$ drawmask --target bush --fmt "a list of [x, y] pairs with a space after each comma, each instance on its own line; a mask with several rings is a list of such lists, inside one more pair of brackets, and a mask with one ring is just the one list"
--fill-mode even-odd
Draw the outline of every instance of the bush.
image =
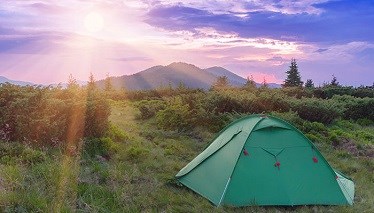
[[109, 128], [106, 134], [106, 137], [108, 137], [117, 142], [123, 142], [123, 141], [128, 139], [128, 135], [122, 130], [116, 126], [111, 124], [110, 126], [109, 124]]
[[95, 93], [88, 94], [86, 106], [85, 119], [85, 123], [84, 136], [87, 137], [100, 137], [104, 135], [107, 131], [109, 126], [109, 123], [108, 118], [110, 114], [110, 107], [108, 102], [102, 94], [98, 92], [93, 92]]
[[374, 120], [372, 120], [365, 118], [360, 118], [362, 119], [358, 119], [357, 122], [359, 125], [363, 126], [367, 126], [374, 125]]
[[323, 123], [315, 122], [311, 122], [305, 121], [303, 124], [303, 131], [308, 132], [319, 133], [326, 132], [327, 130], [327, 129]]
[[149, 150], [145, 148], [142, 148], [144, 147], [137, 144], [135, 145], [130, 146], [128, 150], [127, 151], [127, 155], [130, 160], [134, 160], [136, 161], [140, 160], [140, 159], [145, 157], [149, 152]]
[[165, 102], [161, 100], [143, 100], [135, 104], [139, 111], [140, 111], [140, 115], [139, 118], [142, 119], [148, 119], [154, 116], [159, 111], [164, 109], [165, 107]]
[[177, 96], [169, 101], [166, 106], [164, 110], [160, 110], [156, 115], [158, 126], [163, 129], [168, 130], [177, 130], [181, 131], [184, 130], [192, 128], [189, 122], [191, 118], [189, 116], [189, 109], [188, 105], [183, 103], [181, 97]]
[[243, 112], [244, 110], [243, 106], [238, 99], [234, 96], [230, 94], [228, 94], [222, 93], [225, 91], [214, 91], [210, 93], [209, 93], [207, 97], [204, 100], [204, 109], [209, 112], [213, 112], [217, 114], [221, 113], [234, 112]]
[[362, 119], [368, 119], [374, 121], [374, 99], [372, 98], [366, 98], [360, 99], [362, 98], [357, 98], [355, 102], [352, 102], [346, 106], [346, 109], [344, 113], [344, 117], [347, 119], [355, 119], [353, 120]]
[[342, 106], [340, 105], [336, 102], [332, 100], [323, 100], [312, 98], [303, 98], [299, 100], [294, 100], [291, 107], [293, 111], [297, 112], [300, 118], [301, 118], [308, 121], [315, 122], [319, 122], [325, 124], [329, 124], [334, 120], [340, 116], [341, 116], [342, 112]]
[[4, 142], [0, 141], [0, 163], [9, 164], [20, 162], [25, 163], [23, 164], [33, 165], [33, 164], [42, 162], [46, 160], [46, 156], [45, 152], [25, 146], [21, 144], [16, 143]]
[[34, 150], [30, 148], [25, 148], [23, 152], [22, 153], [21, 158], [24, 163], [32, 165], [33, 164], [43, 162], [46, 160], [46, 154], [43, 152], [38, 150]]
[[93, 138], [85, 139], [84, 143], [83, 144], [83, 151], [86, 155], [90, 157], [94, 157], [98, 155], [109, 158], [112, 152], [116, 151], [116, 147], [115, 143], [109, 138], [107, 137], [103, 137], [101, 138]]
[[290, 111], [289, 112], [285, 112], [281, 113], [277, 112], [272, 112], [271, 115], [273, 115], [282, 119], [288, 122], [296, 127], [296, 128], [301, 129], [303, 127], [304, 123], [304, 121], [298, 116], [296, 112]]
[[79, 140], [82, 136], [92, 137], [90, 136], [100, 137], [105, 133], [108, 127], [108, 117], [110, 113], [109, 104], [100, 92], [88, 93], [86, 89], [80, 88], [66, 89], [36, 86], [18, 86], [6, 83], [0, 85], [0, 106], [2, 110], [0, 112], [0, 135], [1, 139], [9, 141], [15, 141], [31, 143], [36, 146], [55, 146], [57, 141], [60, 144], [67, 140]]

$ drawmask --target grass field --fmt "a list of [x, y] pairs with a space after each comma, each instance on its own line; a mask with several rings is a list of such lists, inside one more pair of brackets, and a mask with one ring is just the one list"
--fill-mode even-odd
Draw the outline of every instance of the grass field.
[[53, 150], [37, 150], [19, 145], [5, 143], [1, 144], [0, 179], [0, 211], [5, 212], [374, 212], [374, 163], [371, 154], [374, 137], [374, 126], [363, 127], [355, 123], [343, 122], [337, 122], [327, 127], [328, 131], [337, 137], [344, 136], [347, 141], [336, 144], [324, 140], [321, 134], [309, 135], [332, 166], [351, 177], [355, 181], [356, 187], [355, 205], [351, 206], [313, 206], [287, 207], [252, 207], [242, 208], [222, 207], [216, 208], [209, 201], [186, 188], [179, 185], [174, 179], [174, 175], [207, 146], [215, 134], [204, 129], [196, 129], [192, 131], [181, 133], [173, 131], [163, 131], [158, 128], [154, 118], [143, 120], [137, 119], [138, 112], [131, 102], [112, 102], [110, 119], [113, 133], [108, 138], [108, 156], [95, 155], [91, 156], [84, 153], [75, 155], [69, 155], [57, 149]]

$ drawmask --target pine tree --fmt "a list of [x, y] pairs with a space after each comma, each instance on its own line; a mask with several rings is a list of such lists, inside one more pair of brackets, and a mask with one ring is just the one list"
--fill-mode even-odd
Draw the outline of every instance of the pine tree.
[[245, 84], [244, 85], [245, 88], [248, 88], [252, 89], [256, 88], [256, 84], [254, 80], [252, 74], [249, 79], [249, 77], [247, 77], [247, 80]]
[[304, 84], [303, 83], [301, 80], [300, 73], [299, 73], [297, 64], [295, 59], [292, 59], [291, 62], [290, 68], [287, 72], [286, 70], [287, 76], [287, 77], [284, 82], [283, 87], [300, 87]]
[[92, 73], [90, 73], [89, 80], [87, 86], [88, 91], [92, 91], [96, 89], [96, 85], [94, 77]]
[[227, 77], [228, 76], [219, 76], [214, 84], [213, 84], [211, 89], [222, 89], [227, 88], [231, 85], [229, 85], [229, 81]]
[[180, 81], [177, 88], [178, 91], [183, 91], [187, 90], [187, 88], [183, 81]]
[[260, 88], [269, 88], [266, 78], [264, 76], [263, 81]]
[[105, 84], [105, 91], [109, 92], [113, 90], [113, 86], [111, 80], [111, 76], [110, 78], [109, 73], [107, 73], [104, 84]]
[[69, 74], [67, 86], [68, 89], [75, 89], [79, 88], [79, 86], [76, 79], [74, 78], [72, 74]]
[[336, 77], [333, 75], [331, 76], [333, 77], [331, 81], [330, 86], [337, 87], [339, 86], [339, 82], [338, 82]]
[[307, 79], [307, 80], [305, 84], [305, 88], [314, 88], [315, 87], [312, 79]]

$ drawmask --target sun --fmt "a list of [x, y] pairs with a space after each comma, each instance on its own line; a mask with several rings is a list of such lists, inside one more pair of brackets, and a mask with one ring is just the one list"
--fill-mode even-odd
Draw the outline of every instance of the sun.
[[85, 16], [84, 23], [84, 27], [85, 25], [86, 30], [92, 33], [97, 32], [102, 30], [104, 26], [104, 20], [101, 14], [95, 12], [91, 12]]

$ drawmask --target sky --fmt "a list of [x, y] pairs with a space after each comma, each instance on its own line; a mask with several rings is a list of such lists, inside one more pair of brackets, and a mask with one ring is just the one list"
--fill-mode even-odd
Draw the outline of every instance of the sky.
[[79, 80], [87, 80], [91, 72], [98, 79], [104, 79], [106, 75], [117, 76], [132, 74], [156, 65], [167, 65], [173, 62], [183, 62], [190, 63], [202, 68], [221, 66], [245, 78], [252, 75], [255, 81], [260, 82], [265, 78], [267, 82], [283, 83], [292, 57], [297, 60], [302, 80], [312, 79], [317, 86], [331, 81], [333, 74], [342, 85], [372, 85], [374, 81], [374, 1], [370, 0], [188, 0], [181, 1], [161, 0], [13, 0], [0, 0], [0, 75], [16, 80], [20, 80], [43, 84], [66, 82], [70, 73]]

